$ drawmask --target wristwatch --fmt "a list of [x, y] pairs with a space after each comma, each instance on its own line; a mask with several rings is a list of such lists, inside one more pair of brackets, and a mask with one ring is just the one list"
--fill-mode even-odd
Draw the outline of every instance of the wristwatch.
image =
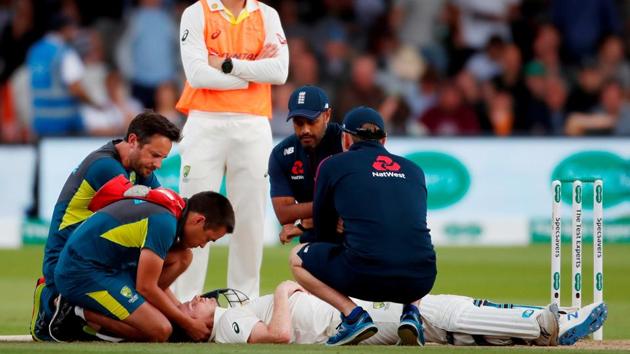
[[295, 226], [303, 232], [305, 232], [310, 230], [312, 230], [305, 227], [304, 226], [301, 219], [299, 219], [294, 223], [294, 227]]
[[233, 63], [231, 58], [229, 57], [227, 57], [223, 62], [221, 66], [221, 68], [223, 73], [227, 74], [231, 73], [231, 72], [233, 68]]

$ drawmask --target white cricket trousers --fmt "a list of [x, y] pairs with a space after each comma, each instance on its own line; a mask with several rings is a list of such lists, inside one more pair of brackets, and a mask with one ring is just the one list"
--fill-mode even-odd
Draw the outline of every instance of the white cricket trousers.
[[[272, 146], [272, 137], [269, 123], [266, 117], [238, 114], [191, 111], [182, 132], [183, 137], [179, 147], [181, 158], [180, 181], [180, 192], [183, 197], [189, 197], [196, 193], [204, 191], [219, 191], [224, 174], [226, 179], [227, 195], [235, 211], [235, 226], [233, 235], [226, 235], [229, 239], [229, 249], [227, 287], [241, 290], [251, 298], [259, 296], [260, 271], [263, 248], [263, 229], [268, 192], [267, 165]], [[203, 248], [193, 249], [193, 261], [189, 268], [176, 280], [171, 288], [180, 301], [185, 301], [202, 292], [206, 275], [209, 257], [209, 245]], [[222, 284], [213, 284], [213, 287], [222, 287]]]

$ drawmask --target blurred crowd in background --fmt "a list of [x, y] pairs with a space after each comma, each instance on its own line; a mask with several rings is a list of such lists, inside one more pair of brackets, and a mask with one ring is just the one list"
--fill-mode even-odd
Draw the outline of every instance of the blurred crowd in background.
[[[348, 110], [357, 105], [366, 105], [379, 110], [387, 122], [389, 135], [418, 136], [532, 136], [630, 135], [630, 35], [630, 0], [325, 0], [313, 1], [263, 0], [279, 12], [290, 50], [290, 72], [287, 84], [273, 87], [273, 132], [277, 137], [293, 133], [291, 122], [286, 122], [288, 96], [295, 88], [307, 84], [319, 85], [328, 93], [332, 103], [334, 121], [340, 121]], [[184, 9], [195, 1], [189, 0], [0, 0], [0, 142], [5, 143], [26, 143], [46, 135], [116, 136], [123, 134], [129, 120], [144, 109], [152, 109], [182, 126], [185, 118], [174, 109], [185, 80], [179, 54], [179, 19]], [[81, 128], [49, 131], [33, 128], [33, 85], [27, 59], [36, 43], [53, 34], [67, 41], [79, 56], [67, 64], [79, 79], [72, 92], [81, 102]]]

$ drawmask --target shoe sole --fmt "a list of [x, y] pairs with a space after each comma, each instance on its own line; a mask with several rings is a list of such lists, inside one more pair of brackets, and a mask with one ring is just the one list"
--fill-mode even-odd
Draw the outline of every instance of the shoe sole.
[[558, 342], [561, 345], [572, 345], [581, 339], [600, 328], [603, 324], [607, 317], [607, 305], [603, 303], [593, 309], [583, 322], [575, 326], [559, 337]]
[[365, 327], [360, 331], [357, 331], [354, 335], [349, 337], [334, 344], [330, 344], [326, 343], [327, 346], [333, 346], [352, 345], [356, 345], [365, 340], [371, 337], [378, 332], [377, 327], [373, 324]]
[[398, 335], [401, 340], [397, 344], [404, 346], [423, 346], [420, 340], [419, 341], [419, 336], [417, 330], [415, 326], [411, 324], [401, 324], [398, 328]]
[[32, 315], [30, 327], [30, 331], [31, 335], [34, 340], [40, 342], [44, 340], [36, 336], [35, 329], [36, 323], [39, 316], [39, 312], [41, 304], [41, 295], [45, 287], [45, 283], [41, 283], [36, 286], [34, 294], [33, 312]]

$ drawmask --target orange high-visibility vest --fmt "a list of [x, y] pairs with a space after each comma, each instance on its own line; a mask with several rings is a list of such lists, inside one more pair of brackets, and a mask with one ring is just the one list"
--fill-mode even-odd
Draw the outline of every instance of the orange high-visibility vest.
[[[229, 57], [248, 60], [254, 60], [263, 47], [265, 39], [265, 29], [261, 10], [254, 11], [240, 23], [232, 24], [223, 17], [219, 11], [210, 11], [206, 0], [200, 0], [203, 6], [205, 23], [204, 32], [205, 42], [209, 52], [222, 57]], [[185, 114], [192, 110], [211, 112], [233, 112], [264, 116], [271, 118], [272, 111], [271, 102], [271, 84], [249, 82], [248, 88], [231, 90], [215, 90], [203, 88], [192, 88], [187, 80], [181, 97], [176, 106], [177, 110]]]

